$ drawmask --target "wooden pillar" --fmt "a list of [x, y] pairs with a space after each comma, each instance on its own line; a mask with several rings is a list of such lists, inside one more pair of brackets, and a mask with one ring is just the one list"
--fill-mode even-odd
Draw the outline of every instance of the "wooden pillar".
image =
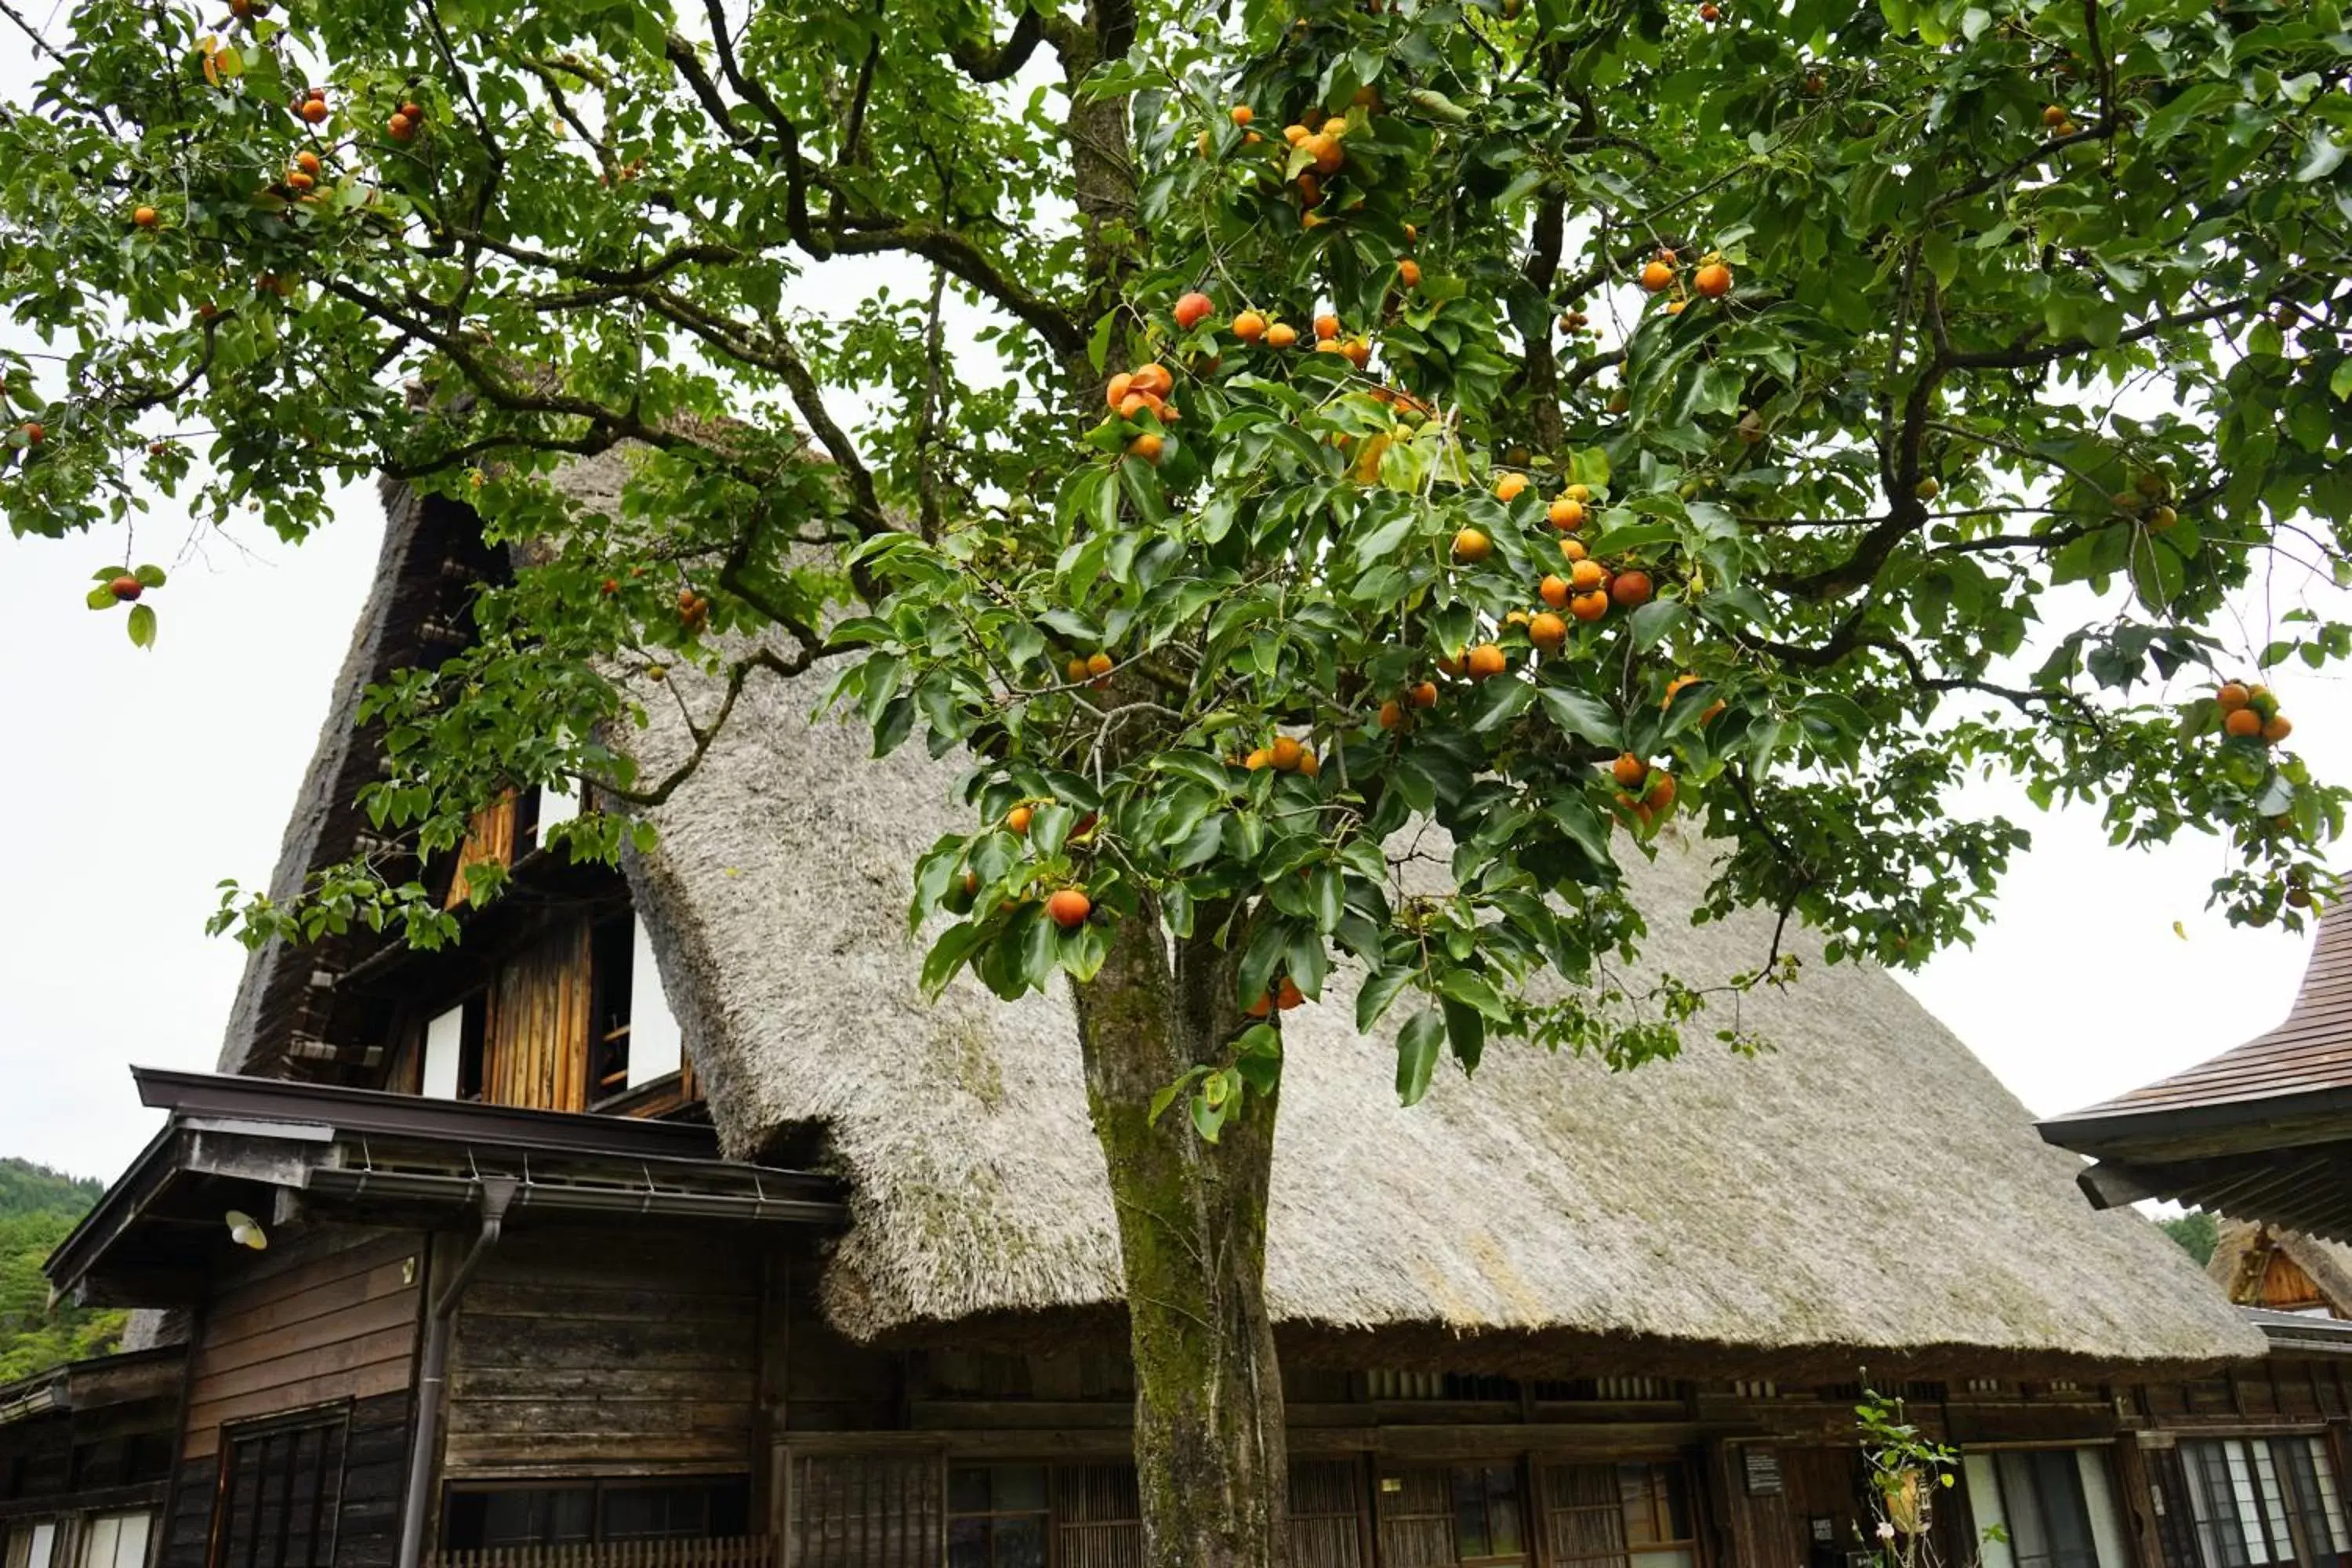
[[2137, 1431], [2119, 1432], [2115, 1447], [2115, 1469], [2119, 1497], [2138, 1568], [2165, 1568], [2161, 1540], [2154, 1511], [2154, 1480]]

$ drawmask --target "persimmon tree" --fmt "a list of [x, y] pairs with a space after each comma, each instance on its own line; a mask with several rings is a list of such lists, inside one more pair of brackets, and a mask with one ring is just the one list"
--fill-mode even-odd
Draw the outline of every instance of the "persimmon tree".
[[[967, 971], [1008, 997], [1066, 977], [1121, 1232], [1138, 1382], [1136, 1447], [1155, 1563], [1273, 1563], [1284, 1557], [1283, 1419], [1262, 1275], [1285, 1016], [1349, 963], [1359, 1026], [1394, 1015], [1402, 1099], [1507, 1037], [1633, 1065], [1723, 1026], [1694, 983], [1626, 979], [1644, 930], [1619, 873], [1675, 816], [1723, 854], [1696, 919], [1756, 905], [1822, 931], [1830, 956], [1909, 965], [1970, 932], [2024, 831], [1949, 808], [1974, 767], [2104, 809], [2118, 845], [2211, 829], [2231, 847], [2214, 895], [2239, 920], [2298, 919], [2345, 796], [2306, 775], [2263, 673], [2344, 658], [2352, 630], [2301, 610], [2249, 631], [2232, 596], [2281, 571], [2347, 578], [2352, 40], [2336, 6], [2209, 0], [1359, 0], [1184, 6], [1145, 0], [486, 3], [482, 0], [76, 0], [48, 35], [8, 9], [49, 74], [0, 124], [0, 240], [16, 317], [45, 346], [5, 356], [12, 448], [0, 500], [16, 531], [89, 539], [98, 610], [135, 599], [148, 639], [171, 586], [112, 544], [160, 491], [207, 527], [249, 510], [289, 537], [322, 524], [332, 483], [376, 470], [470, 505], [519, 565], [478, 597], [475, 645], [373, 693], [388, 767], [368, 805], [402, 851], [323, 872], [292, 904], [232, 892], [216, 922], [257, 943], [365, 922], [436, 943], [459, 928], [404, 868], [459, 844], [469, 814], [516, 784], [584, 780], [604, 805], [564, 830], [577, 855], [618, 856], [639, 809], [694, 785], [692, 763], [654, 778], [626, 756], [631, 715], [679, 700], [707, 748], [747, 683], [829, 666], [834, 706], [899, 744], [971, 759], [960, 819], [911, 879], [934, 985]], [[567, 500], [560, 465], [619, 447], [632, 468], [614, 516]], [[1788, 977], [1777, 941], [1746, 982]]]

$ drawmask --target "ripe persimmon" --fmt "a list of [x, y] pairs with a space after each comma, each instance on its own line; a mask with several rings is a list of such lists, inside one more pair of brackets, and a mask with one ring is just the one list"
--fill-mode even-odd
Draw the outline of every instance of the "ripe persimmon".
[[1312, 132], [1303, 124], [1294, 123], [1286, 127], [1283, 133], [1286, 141], [1291, 146], [1297, 146], [1305, 141]]
[[1692, 286], [1700, 296], [1710, 299], [1720, 299], [1731, 289], [1732, 277], [1729, 268], [1718, 260], [1701, 266], [1694, 275]]
[[1514, 471], [1507, 471], [1498, 477], [1494, 487], [1494, 493], [1496, 499], [1507, 505], [1514, 500], [1528, 488], [1528, 480], [1525, 474]]
[[1247, 127], [1255, 119], [1253, 108], [1245, 104], [1235, 104], [1229, 111], [1229, 117], [1235, 126]]
[[1587, 509], [1581, 500], [1564, 495], [1551, 501], [1548, 510], [1548, 517], [1552, 525], [1562, 531], [1571, 532], [1582, 528], [1587, 519]]
[[1439, 689], [1434, 682], [1424, 680], [1411, 689], [1408, 694], [1409, 700], [1413, 707], [1423, 709], [1433, 708], [1439, 700]]
[[1631, 752], [1621, 752], [1612, 764], [1612, 776], [1620, 787], [1630, 790], [1641, 787], [1650, 773], [1649, 767], [1645, 761]]
[[1292, 737], [1277, 736], [1270, 747], [1272, 765], [1278, 771], [1289, 772], [1296, 769], [1304, 752], [1300, 742]]
[[1047, 912], [1056, 924], [1066, 930], [1075, 929], [1086, 921], [1092, 910], [1091, 901], [1085, 893], [1077, 889], [1066, 888], [1055, 891], [1047, 900]]
[[1467, 564], [1486, 561], [1491, 552], [1492, 542], [1483, 531], [1474, 527], [1465, 527], [1457, 531], [1452, 545], [1453, 557], [1456, 562]]
[[1265, 340], [1268, 346], [1280, 349], [1295, 345], [1298, 335], [1295, 328], [1286, 323], [1276, 321], [1265, 328]]
[[1400, 282], [1407, 289], [1417, 288], [1421, 280], [1421, 270], [1416, 261], [1406, 258], [1398, 262], [1397, 272]]
[[1570, 580], [1571, 587], [1579, 593], [1603, 589], [1607, 578], [1607, 571], [1597, 562], [1586, 559], [1577, 561], [1571, 568]]
[[299, 107], [298, 113], [308, 123], [317, 125], [329, 119], [331, 111], [325, 99], [321, 96], [305, 97]]
[[1486, 643], [1475, 646], [1467, 653], [1466, 670], [1473, 680], [1483, 680], [1506, 672], [1508, 661], [1504, 650], [1496, 644]]
[[1190, 331], [1213, 313], [1214, 307], [1209, 295], [1194, 289], [1180, 296], [1172, 308], [1172, 316], [1180, 331]]
[[1164, 437], [1157, 432], [1146, 431], [1135, 436], [1127, 447], [1129, 454], [1155, 466], [1161, 460], [1165, 447]]
[[1086, 671], [1091, 677], [1099, 679], [1109, 674], [1115, 668], [1115, 661], [1107, 652], [1098, 650], [1087, 658], [1085, 663]]
[[1112, 376], [1107, 385], [1106, 395], [1108, 405], [1115, 410], [1118, 409], [1130, 394], [1133, 377], [1129, 373], [1120, 373]]
[[1558, 615], [1548, 610], [1535, 615], [1528, 622], [1528, 632], [1530, 642], [1539, 648], [1549, 651], [1555, 651], [1564, 643], [1568, 631], [1568, 624]]
[[1675, 276], [1675, 268], [1668, 261], [1654, 258], [1644, 266], [1640, 275], [1640, 282], [1644, 289], [1653, 293], [1661, 292], [1672, 285]]
[[1163, 397], [1172, 391], [1172, 375], [1165, 366], [1156, 362], [1150, 362], [1139, 367], [1131, 374], [1130, 385], [1132, 390]]
[[1327, 133], [1318, 132], [1310, 135], [1297, 144], [1299, 150], [1309, 155], [1318, 173], [1326, 175], [1335, 174], [1343, 166], [1345, 159], [1344, 152], [1338, 139]]
[[1565, 608], [1570, 595], [1570, 584], [1557, 574], [1544, 576], [1539, 584], [1538, 595], [1545, 604], [1554, 609]]
[[1244, 761], [1245, 770], [1253, 773], [1265, 770], [1272, 766], [1273, 753], [1269, 748], [1261, 747], [1254, 750], [1247, 754]]
[[1318, 340], [1327, 342], [1337, 340], [1340, 330], [1340, 321], [1335, 314], [1328, 312], [1318, 313], [1313, 321], [1313, 330]]
[[2283, 714], [2276, 714], [2264, 722], [2260, 731], [2261, 737], [2266, 743], [2276, 744], [2287, 739], [2292, 732], [2293, 727], [2291, 721]]
[[1268, 324], [1265, 316], [1255, 310], [1244, 310], [1235, 316], [1230, 326], [1234, 336], [1246, 343], [1255, 343], [1268, 333]]
[[1382, 700], [1377, 712], [1377, 723], [1381, 730], [1392, 731], [1398, 730], [1403, 722], [1403, 709], [1394, 699]]
[[2224, 731], [2231, 737], [2249, 738], [2259, 736], [2264, 728], [2264, 721], [2250, 706], [2229, 710], [2224, 721]]
[[2250, 700], [2250, 694], [2246, 685], [2233, 681], [2223, 684], [2216, 692], [2216, 701], [2224, 713], [2246, 707]]
[[1672, 774], [1658, 769], [1651, 774], [1650, 784], [1643, 797], [1643, 804], [1654, 813], [1662, 814], [1670, 809], [1675, 800], [1676, 785]]
[[1575, 595], [1570, 601], [1570, 613], [1579, 620], [1589, 622], [1598, 621], [1605, 616], [1610, 601], [1605, 591], [1596, 588]]
[[1032, 807], [1022, 804], [1012, 808], [1006, 814], [1003, 823], [1005, 829], [1017, 836], [1025, 837], [1029, 831], [1033, 816]]
[[386, 132], [394, 140], [404, 142], [412, 140], [415, 134], [415, 122], [406, 116], [396, 112], [387, 120]]
[[1614, 602], [1623, 608], [1633, 609], [1648, 602], [1653, 593], [1652, 580], [1646, 573], [1637, 570], [1630, 570], [1618, 574], [1611, 586], [1611, 594]]
[[1571, 563], [1586, 560], [1589, 554], [1588, 547], [1576, 538], [1570, 537], [1559, 540], [1559, 547], [1563, 558]]

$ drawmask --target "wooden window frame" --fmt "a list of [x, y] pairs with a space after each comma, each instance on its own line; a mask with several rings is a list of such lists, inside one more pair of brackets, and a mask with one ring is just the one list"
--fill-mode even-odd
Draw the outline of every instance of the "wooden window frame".
[[[2090, 1544], [2094, 1568], [2132, 1568], [2129, 1563], [2106, 1564], [2099, 1556], [2096, 1521], [2092, 1517], [2090, 1495], [2082, 1483], [2080, 1468], [2085, 1445], [2063, 1445], [2059, 1446], [2004, 1448], [1993, 1453], [1991, 1469], [2000, 1496], [2002, 1520], [2008, 1531], [2012, 1560], [2023, 1567], [2017, 1552], [2015, 1521], [2019, 1516], [2011, 1489], [2011, 1467], [2001, 1461], [2015, 1458], [2030, 1458], [2053, 1454], [2064, 1455], [2075, 1478], [2074, 1495], [2081, 1504], [2084, 1537]], [[2045, 1500], [2039, 1477], [2035, 1478], [2033, 1500], [2043, 1534], [2048, 1537], [2048, 1518], [2042, 1506]], [[2047, 1568], [2064, 1568], [2054, 1557], [2046, 1559]], [[2111, 1494], [2116, 1488], [2111, 1473], [2109, 1483]]]
[[[952, 1564], [954, 1527], [961, 1521], [1035, 1520], [1039, 1523], [1043, 1561], [1050, 1568], [1060, 1561], [1059, 1462], [1049, 1459], [1024, 1459], [992, 1456], [984, 1458], [944, 1459], [941, 1484], [941, 1538], [942, 1563]], [[1040, 1504], [1034, 1509], [958, 1510], [954, 1505], [955, 1475], [959, 1470], [996, 1471], [1009, 1469], [1035, 1469], [1040, 1475]], [[992, 1527], [989, 1568], [997, 1568], [993, 1549], [993, 1531]]]
[[[1495, 1463], [1472, 1460], [1447, 1463], [1448, 1489], [1454, 1510], [1454, 1560], [1459, 1568], [1500, 1568], [1504, 1565], [1525, 1565], [1530, 1568], [1539, 1560], [1532, 1522], [1530, 1468], [1524, 1453]], [[1518, 1515], [1518, 1551], [1495, 1553], [1493, 1521], [1496, 1497], [1490, 1479], [1497, 1471], [1507, 1472], [1511, 1479], [1511, 1498]], [[1461, 1518], [1465, 1500], [1461, 1484], [1465, 1472], [1475, 1472], [1479, 1478], [1482, 1528], [1489, 1552], [1477, 1555], [1465, 1555]]]
[[1663, 1535], [1652, 1540], [1635, 1541], [1628, 1528], [1624, 1545], [1629, 1565], [1641, 1556], [1687, 1551], [1694, 1563], [1705, 1564], [1707, 1557], [1701, 1523], [1696, 1468], [1680, 1455], [1668, 1457], [1622, 1458], [1611, 1462], [1618, 1476], [1622, 1503], [1624, 1472], [1637, 1467], [1652, 1472], [1647, 1487], [1654, 1523], [1671, 1529], [1671, 1506], [1668, 1491], [1655, 1484], [1658, 1474], [1664, 1471], [1680, 1479], [1683, 1505], [1690, 1534], [1679, 1538]]
[[[303, 1434], [313, 1431], [334, 1434], [333, 1502], [327, 1507], [325, 1484], [330, 1467], [322, 1461], [311, 1501], [313, 1562], [332, 1565], [341, 1543], [340, 1531], [344, 1478], [348, 1463], [351, 1401], [340, 1401], [223, 1426], [220, 1435], [220, 1458], [215, 1479], [215, 1500], [205, 1556], [206, 1568], [260, 1568], [258, 1534], [245, 1563], [227, 1562], [236, 1465], [239, 1447], [286, 1437], [299, 1441]], [[283, 1531], [277, 1560], [267, 1568], [289, 1568], [284, 1561]], [[319, 1551], [323, 1515], [324, 1550]]]
[[[2347, 1521], [2343, 1477], [2336, 1470], [2333, 1446], [2323, 1432], [2183, 1436], [2179, 1444], [2184, 1487], [2190, 1508], [2189, 1532], [2200, 1568], [2238, 1568], [2242, 1554], [2248, 1568], [2273, 1568], [2288, 1563], [2302, 1568], [2331, 1568], [2345, 1554], [2336, 1547], [2339, 1536], [2352, 1538], [2352, 1523]], [[2234, 1444], [2243, 1449], [2245, 1480], [2252, 1505], [2252, 1528], [2263, 1542], [2264, 1556], [2257, 1562], [2247, 1548], [2248, 1516], [2240, 1509], [2239, 1468], [2229, 1451]], [[2304, 1499], [2301, 1480], [2292, 1464], [2282, 1464], [2274, 1444], [2298, 1447], [2311, 1458], [2316, 1498]], [[2204, 1537], [2208, 1530], [2230, 1531], [2238, 1551], [2223, 1552], [2221, 1563], [2209, 1563]], [[2275, 1483], [2285, 1531], [2283, 1541], [2270, 1510], [2263, 1481], [2265, 1467]], [[2210, 1484], [2215, 1472], [2204, 1458], [2210, 1451], [2218, 1461], [2224, 1491], [2217, 1500]], [[2326, 1542], [2304, 1542], [2314, 1520], [2328, 1532]], [[2199, 1509], [2219, 1500], [2229, 1505], [2208, 1519]]]
[[[688, 1474], [558, 1477], [466, 1478], [444, 1481], [441, 1491], [441, 1550], [445, 1552], [473, 1552], [507, 1549], [484, 1546], [457, 1547], [446, 1544], [446, 1527], [452, 1501], [460, 1496], [505, 1492], [585, 1490], [589, 1495], [589, 1536], [582, 1542], [530, 1542], [515, 1549], [536, 1550], [556, 1545], [602, 1545], [607, 1543], [604, 1505], [609, 1492], [664, 1488], [700, 1486], [710, 1489], [731, 1484], [743, 1488], [747, 1535], [764, 1533], [751, 1527], [757, 1522], [752, 1505], [753, 1486], [751, 1473], [728, 1471]], [[706, 1534], [700, 1537], [622, 1537], [622, 1541], [710, 1539], [723, 1540], [734, 1537]]]

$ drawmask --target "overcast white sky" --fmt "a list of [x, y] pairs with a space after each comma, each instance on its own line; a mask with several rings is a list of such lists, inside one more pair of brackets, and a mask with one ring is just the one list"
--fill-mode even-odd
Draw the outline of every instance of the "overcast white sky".
[[[92, 614], [81, 603], [93, 569], [118, 556], [119, 540], [0, 541], [0, 819], [12, 832], [0, 905], [0, 1150], [85, 1174], [114, 1176], [154, 1129], [124, 1072], [130, 1063], [209, 1069], [243, 962], [242, 948], [202, 933], [220, 879], [266, 881], [372, 570], [382, 527], [372, 486], [344, 495], [336, 524], [300, 548], [283, 547], [255, 528], [234, 547], [178, 559], [186, 526], [164, 503], [142, 528], [140, 557], [166, 563], [173, 578], [153, 599], [163, 627], [155, 650], [134, 650], [116, 613]], [[1974, 949], [1950, 952], [1906, 983], [2038, 1114], [2068, 1110], [2160, 1076], [2258, 1033], [2284, 1014], [2307, 952], [2307, 938], [2231, 930], [2202, 911], [2207, 884], [2224, 864], [2221, 841], [2193, 834], [2158, 855], [2108, 850], [2093, 812], [2041, 815], [1998, 784], [1979, 792], [1982, 805], [2006, 805], [2033, 830], [2036, 847], [2014, 869], [1993, 925]], [[2294, 668], [2272, 679], [2297, 726], [2294, 743], [2328, 778], [2352, 780], [2352, 688]], [[2247, 645], [2266, 640], [2263, 620], [2297, 597], [2282, 588], [2248, 605]], [[30, 63], [21, 51], [0, 51], [0, 100], [22, 96]], [[2352, 616], [2352, 595], [2328, 593], [2323, 608]], [[796, 297], [806, 307], [835, 291], [821, 283]], [[868, 285], [877, 274], [863, 261], [848, 288]]]

